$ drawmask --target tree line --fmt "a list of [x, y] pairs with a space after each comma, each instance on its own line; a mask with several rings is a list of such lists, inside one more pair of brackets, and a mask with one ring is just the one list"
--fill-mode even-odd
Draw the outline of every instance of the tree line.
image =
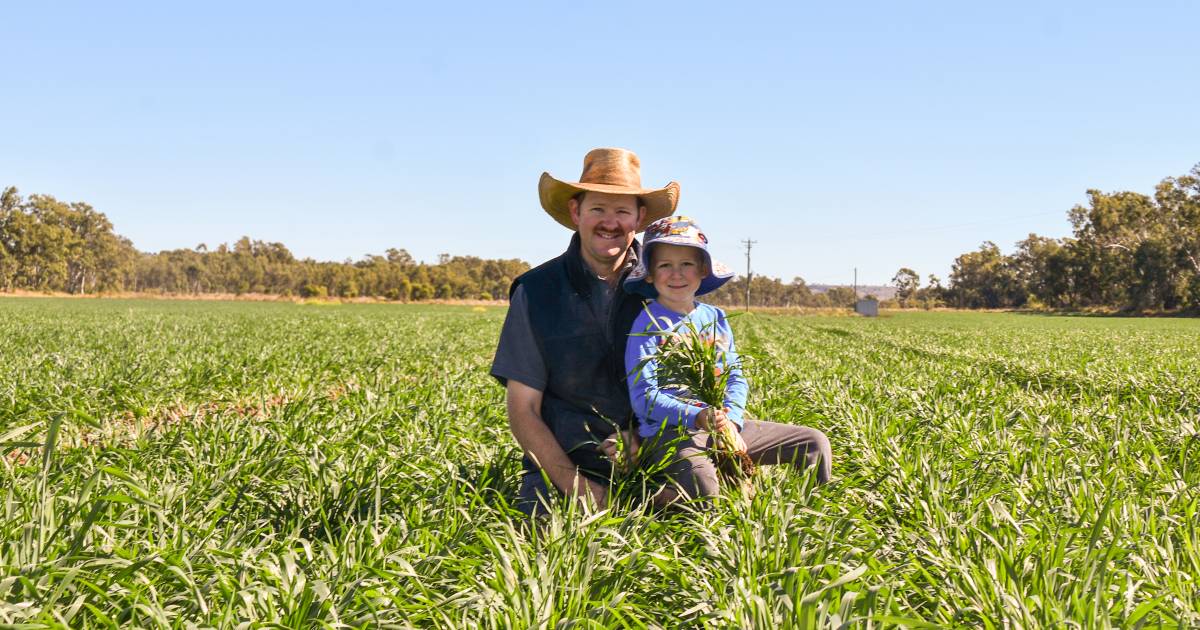
[[[850, 307], [855, 303], [855, 291], [848, 287], [833, 287], [824, 292], [813, 292], [802, 278], [796, 277], [789, 283], [785, 283], [779, 279], [758, 275], [752, 275], [750, 281], [750, 300], [752, 306], [781, 307], [807, 307], [811, 308]], [[747, 282], [745, 276], [736, 276], [712, 293], [703, 297], [703, 301], [726, 306], [741, 306], [745, 304]]]
[[128, 291], [172, 294], [251, 293], [313, 297], [349, 297], [370, 296], [396, 300], [452, 299], [506, 299], [510, 282], [530, 266], [517, 259], [497, 260], [443, 254], [435, 265], [417, 262], [404, 249], [389, 249], [382, 255], [369, 255], [358, 261], [328, 262], [296, 258], [283, 244], [242, 238], [233, 244], [145, 253], [137, 251], [129, 240], [114, 233], [110, 220], [85, 202], [66, 203], [47, 195], [22, 196], [13, 186], [0, 193], [0, 290], [10, 291], [17, 289], [85, 294]]
[[[138, 251], [129, 240], [116, 234], [108, 218], [85, 202], [63, 202], [49, 195], [22, 196], [11, 186], [0, 195], [0, 291], [17, 289], [84, 294], [125, 291], [179, 295], [198, 294], [266, 294], [308, 297], [376, 297], [394, 300], [461, 299], [506, 299], [511, 281], [530, 267], [518, 259], [490, 260], [475, 257], [442, 255], [434, 265], [418, 262], [404, 249], [389, 249], [382, 255], [369, 255], [358, 261], [330, 262], [296, 258], [284, 244], [243, 238], [233, 243], [148, 253]], [[750, 282], [753, 306], [822, 307], [853, 305], [855, 295], [849, 287], [835, 287], [823, 293], [813, 292], [799, 276], [790, 283], [763, 276], [753, 276]], [[706, 299], [719, 304], [743, 305], [747, 279], [736, 277]]]
[[1052, 238], [1032, 234], [1016, 244], [1015, 252], [1006, 256], [994, 242], [985, 241], [978, 250], [963, 254], [955, 259], [947, 287], [943, 288], [937, 278], [931, 276], [928, 286], [920, 287], [919, 277], [912, 269], [901, 268], [891, 282], [897, 287], [897, 300], [903, 305], [945, 305], [963, 308], [1048, 308], [1072, 310], [1097, 307], [1129, 311], [1200, 311], [1200, 163], [1187, 174], [1163, 179], [1156, 187], [1153, 195], [1124, 191], [1108, 193], [1088, 189], [1088, 205], [1076, 205], [1067, 213], [1074, 232], [1072, 237]]
[[[332, 262], [298, 259], [282, 244], [242, 238], [233, 244], [145, 253], [136, 250], [129, 240], [115, 233], [108, 218], [85, 202], [62, 202], [49, 195], [22, 196], [11, 186], [0, 193], [0, 291], [20, 289], [85, 294], [128, 291], [171, 294], [252, 293], [314, 297], [376, 297], [394, 300], [458, 299], [506, 299], [511, 281], [530, 267], [518, 259], [495, 260], [442, 254], [434, 265], [417, 261], [402, 248], [352, 261]], [[1068, 212], [1074, 236], [1057, 239], [1030, 234], [1007, 256], [991, 241], [955, 259], [947, 286], [931, 274], [924, 285], [915, 270], [902, 267], [892, 279], [900, 306], [979, 308], [1044, 307], [1062, 309], [1098, 307], [1128, 310], [1200, 310], [1200, 163], [1187, 174], [1163, 179], [1152, 194], [1088, 190], [1088, 205], [1077, 205]], [[756, 274], [750, 280], [751, 305], [786, 307], [842, 307], [854, 304], [854, 292], [845, 286], [814, 293], [799, 276], [789, 283]], [[705, 299], [718, 304], [743, 305], [747, 279], [739, 275]]]

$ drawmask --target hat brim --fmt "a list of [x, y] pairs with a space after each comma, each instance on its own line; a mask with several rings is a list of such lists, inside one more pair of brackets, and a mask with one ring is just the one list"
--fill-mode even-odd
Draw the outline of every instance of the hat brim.
[[650, 223], [673, 214], [678, 203], [680, 190], [679, 184], [672, 181], [662, 188], [656, 189], [644, 189], [605, 184], [597, 184], [561, 181], [544, 171], [539, 181], [538, 186], [539, 199], [544, 210], [560, 224], [574, 231], [576, 227], [571, 218], [568, 203], [570, 199], [581, 192], [595, 192], [637, 195], [647, 210], [646, 216], [637, 228], [637, 232], [643, 231]]

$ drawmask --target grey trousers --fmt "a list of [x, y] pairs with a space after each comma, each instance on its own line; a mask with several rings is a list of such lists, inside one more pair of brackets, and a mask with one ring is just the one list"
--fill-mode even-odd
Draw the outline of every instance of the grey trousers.
[[[741, 432], [749, 458], [758, 465], [790, 464], [799, 470], [814, 468], [818, 483], [828, 482], [831, 476], [832, 454], [830, 442], [823, 432], [809, 427], [764, 421], [747, 419]], [[664, 458], [671, 459], [665, 471], [669, 483], [681, 491], [685, 498], [706, 499], [719, 494], [718, 473], [707, 451], [708, 433], [703, 431], [689, 432], [680, 428], [674, 428], [643, 442], [640, 456], [643, 461], [660, 461]], [[545, 505], [539, 497], [550, 497], [558, 494], [557, 490], [551, 493], [539, 471], [524, 474], [517, 499], [516, 507], [527, 514], [545, 512]]]
[[[830, 442], [823, 432], [809, 427], [747, 419], [740, 434], [747, 447], [747, 455], [757, 465], [790, 464], [799, 470], [814, 467], [818, 483], [827, 483], [831, 476], [832, 455]], [[665, 470], [669, 483], [676, 487], [685, 499], [706, 499], [719, 495], [718, 472], [708, 453], [709, 434], [704, 431], [687, 431], [681, 428], [672, 428], [643, 444], [643, 458], [651, 456], [655, 462], [669, 456], [670, 461]]]

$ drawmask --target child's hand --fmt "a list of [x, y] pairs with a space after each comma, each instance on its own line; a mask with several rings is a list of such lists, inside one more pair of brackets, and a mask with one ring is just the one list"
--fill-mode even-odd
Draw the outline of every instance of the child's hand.
[[734, 441], [735, 451], [743, 453], [747, 452], [747, 447], [736, 425], [728, 418], [729, 408], [719, 409], [708, 407], [697, 416], [696, 425], [703, 430], [711, 432], [719, 432], [728, 430]]
[[706, 431], [724, 431], [727, 425], [731, 424], [727, 417], [728, 409], [719, 409], [712, 407], [707, 407], [698, 414], [696, 421], [697, 427]]

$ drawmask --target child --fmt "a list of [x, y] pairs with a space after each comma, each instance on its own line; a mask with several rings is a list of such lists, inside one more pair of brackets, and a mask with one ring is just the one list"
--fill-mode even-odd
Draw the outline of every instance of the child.
[[[757, 464], [792, 463], [797, 466], [816, 465], [818, 482], [826, 482], [830, 475], [831, 453], [828, 440], [818, 429], [743, 419], [748, 387], [740, 368], [732, 331], [722, 309], [695, 301], [696, 296], [715, 291], [733, 276], [731, 269], [713, 262], [707, 250], [708, 239], [691, 218], [678, 216], [658, 220], [645, 229], [641, 260], [625, 281], [625, 289], [652, 298], [633, 324], [626, 344], [625, 363], [632, 407], [639, 420], [639, 436], [647, 441], [643, 455], [659, 460], [677, 437], [681, 439], [666, 472], [674, 486], [689, 498], [709, 499], [718, 493], [717, 472], [706, 451], [709, 431], [722, 430], [730, 423], [736, 428], [738, 446]], [[657, 362], [645, 359], [656, 354], [662, 336], [647, 333], [685, 328], [689, 320], [696, 329], [715, 336], [718, 348], [724, 350], [724, 369], [729, 374], [723, 409], [715, 409], [680, 397], [678, 391], [666, 385], [660, 387], [656, 379]], [[675, 499], [678, 493], [668, 488], [656, 498], [656, 504]]]

